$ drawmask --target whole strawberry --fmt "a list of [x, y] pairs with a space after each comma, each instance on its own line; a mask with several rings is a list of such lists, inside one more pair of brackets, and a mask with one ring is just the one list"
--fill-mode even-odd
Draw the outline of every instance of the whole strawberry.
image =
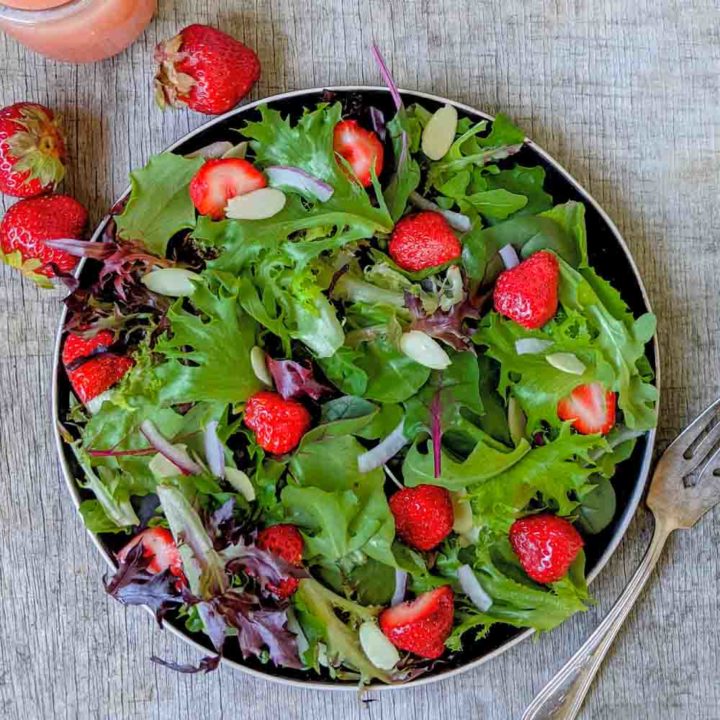
[[233, 108], [246, 96], [260, 75], [260, 62], [255, 52], [231, 36], [217, 29], [205, 25], [193, 24], [183, 29], [179, 34], [157, 46], [155, 52], [157, 67], [155, 82], [156, 99], [161, 108], [171, 105], [175, 107], [186, 106], [195, 111], [207, 114], [221, 114]]
[[48, 278], [55, 276], [55, 268], [64, 273], [72, 272], [79, 259], [63, 250], [51, 249], [44, 241], [60, 239], [82, 239], [88, 219], [87, 210], [71, 196], [53, 195], [22, 200], [9, 208], [0, 224], [0, 259], [12, 266], [18, 268], [26, 275], [42, 285], [49, 286]]
[[582, 537], [569, 521], [551, 514], [540, 514], [523, 518], [514, 522], [510, 529], [509, 538], [513, 549], [529, 577], [539, 583], [550, 583], [560, 580], [566, 573], [584, 545]]
[[445, 649], [445, 641], [453, 628], [454, 594], [450, 586], [443, 586], [422, 594], [412, 601], [401, 603], [385, 610], [379, 616], [380, 629], [395, 647], [425, 658], [432, 659], [440, 657]]
[[[288, 563], [298, 567], [302, 566], [302, 558], [304, 543], [301, 535], [297, 528], [290, 524], [278, 524], [264, 529], [259, 532], [257, 538], [257, 546], [279, 557]], [[281, 599], [287, 598], [294, 594], [298, 587], [299, 582], [297, 578], [287, 577], [275, 585], [268, 584], [267, 589]]]
[[285, 400], [277, 393], [269, 391], [260, 391], [248, 399], [244, 415], [244, 422], [247, 427], [254, 431], [257, 444], [267, 451], [274, 454], [284, 454], [296, 448], [311, 423], [311, 417], [307, 410], [300, 402], [293, 400]]
[[558, 300], [559, 266], [555, 255], [548, 251], [538, 251], [515, 267], [500, 273], [494, 291], [494, 307], [497, 312], [524, 327], [530, 329], [540, 328], [553, 318], [557, 310]]
[[389, 506], [395, 520], [397, 534], [406, 544], [416, 549], [426, 551], [432, 549], [448, 536], [452, 530], [454, 519], [451, 496], [447, 489], [431, 485], [419, 485], [414, 488], [406, 488], [394, 494], [389, 500]]
[[4, 108], [0, 112], [0, 192], [17, 197], [28, 198], [53, 190], [64, 178], [66, 156], [65, 139], [52, 111], [38, 104], [21, 102]]
[[398, 222], [392, 234], [388, 249], [391, 256], [397, 265], [407, 271], [416, 272], [440, 266], [460, 257], [462, 249], [458, 239], [445, 218], [440, 213], [432, 211], [424, 211], [404, 217]]
[[106, 397], [105, 393], [123, 377], [134, 364], [132, 359], [124, 355], [118, 355], [108, 351], [114, 340], [113, 332], [103, 329], [90, 339], [71, 334], [67, 336], [62, 353], [62, 361], [73, 389], [78, 398], [93, 411], [98, 409]]

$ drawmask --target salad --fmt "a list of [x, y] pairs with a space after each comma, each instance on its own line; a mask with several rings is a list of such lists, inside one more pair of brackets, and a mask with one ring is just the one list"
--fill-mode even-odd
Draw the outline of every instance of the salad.
[[97, 242], [55, 241], [54, 249], [90, 258], [93, 268], [70, 293], [62, 360], [74, 394], [62, 430], [75, 455], [83, 521], [115, 550], [118, 570], [105, 580], [108, 593], [124, 604], [150, 606], [160, 621], [168, 614], [192, 633], [204, 633], [215, 651], [195, 668], [159, 661], [183, 671], [211, 670], [227, 652], [257, 665], [361, 683], [407, 681], [451, 659], [499, 624], [547, 631], [588, 606], [583, 547], [586, 539], [610, 524], [616, 508], [611, 477], [642, 434], [655, 424], [656, 392], [644, 347], [656, 330], [652, 315], [633, 318], [621, 295], [589, 265], [584, 205], [574, 201], [556, 203], [544, 187], [544, 168], [521, 163], [524, 135], [502, 114], [491, 122], [459, 117], [455, 107], [405, 106], [383, 66], [396, 108], [391, 115], [367, 104], [362, 94], [327, 94], [322, 102], [290, 117], [264, 105], [232, 137], [187, 156], [164, 152], [132, 174], [132, 189]]

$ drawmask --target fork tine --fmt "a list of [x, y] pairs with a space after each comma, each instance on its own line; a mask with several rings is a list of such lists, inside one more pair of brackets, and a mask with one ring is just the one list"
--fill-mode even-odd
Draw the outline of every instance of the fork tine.
[[672, 442], [668, 449], [682, 454], [687, 459], [691, 459], [703, 444], [712, 439], [713, 444], [720, 434], [720, 422], [716, 422], [720, 407], [720, 398], [718, 398], [692, 423]]

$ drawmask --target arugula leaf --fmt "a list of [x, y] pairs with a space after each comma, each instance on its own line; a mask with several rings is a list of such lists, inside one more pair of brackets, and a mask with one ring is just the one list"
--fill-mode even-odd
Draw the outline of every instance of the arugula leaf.
[[524, 195], [513, 193], [503, 188], [499, 188], [481, 191], [464, 197], [457, 201], [461, 212], [466, 213], [471, 209], [492, 220], [503, 220], [525, 207], [528, 201]]
[[502, 189], [514, 194], [526, 197], [527, 203], [517, 211], [517, 216], [536, 215], [552, 208], [553, 204], [552, 196], [543, 189], [546, 175], [544, 170], [541, 166], [529, 167], [516, 164], [513, 168], [500, 170], [496, 173], [486, 173], [484, 178], [489, 190]]
[[190, 181], [203, 163], [203, 158], [187, 158], [166, 152], [152, 157], [145, 167], [131, 173], [131, 194], [123, 212], [115, 217], [118, 233], [125, 240], [141, 241], [152, 252], [164, 258], [168, 241], [180, 230], [194, 227], [196, 220], [195, 209], [188, 191]]
[[156, 368], [156, 375], [161, 381], [160, 400], [167, 404], [203, 401], [216, 401], [228, 404], [241, 403], [261, 387], [250, 365], [250, 352], [255, 343], [255, 325], [252, 319], [241, 311], [237, 294], [221, 286], [212, 289], [204, 282], [198, 282], [190, 300], [197, 314], [185, 310], [182, 298], [174, 304], [168, 314], [172, 336], [164, 335], [157, 344], [157, 351], [165, 356], [166, 361]]
[[395, 223], [403, 214], [407, 206], [409, 197], [419, 186], [421, 179], [420, 167], [411, 154], [410, 149], [414, 144], [417, 148], [421, 131], [419, 123], [414, 122], [408, 111], [401, 107], [391, 121], [386, 125], [392, 141], [396, 165], [395, 172], [383, 194], [392, 219]]

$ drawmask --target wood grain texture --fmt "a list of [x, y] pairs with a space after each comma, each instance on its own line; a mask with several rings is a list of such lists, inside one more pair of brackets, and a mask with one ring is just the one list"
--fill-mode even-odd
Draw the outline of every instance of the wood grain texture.
[[[219, 25], [259, 50], [264, 71], [253, 97], [314, 85], [380, 82], [367, 50], [377, 40], [401, 86], [450, 96], [492, 113], [503, 109], [577, 177], [617, 222], [638, 262], [659, 319], [664, 387], [660, 433], [661, 447], [720, 391], [720, 263], [718, 182], [720, 178], [720, 11], [716, 0], [550, 0], [542, 3], [523, 0], [247, 0], [161, 0], [158, 18], [137, 44], [121, 55], [97, 65], [76, 67], [46, 61], [0, 37], [0, 105], [31, 98], [59, 109], [65, 118], [73, 161], [65, 188], [89, 206], [96, 220], [126, 184], [127, 172], [204, 120], [189, 112], [160, 113], [153, 105], [150, 91], [152, 46], [194, 20]], [[74, 513], [55, 458], [49, 419], [51, 354], [61, 294], [39, 291], [5, 267], [0, 268], [0, 592], [0, 718], [11, 720], [149, 719], [198, 720], [243, 717], [269, 719], [518, 718], [527, 702], [578, 646], [619, 593], [648, 543], [650, 524], [646, 511], [640, 511], [621, 547], [593, 587], [598, 606], [545, 637], [522, 644], [481, 669], [438, 685], [370, 695], [376, 701], [365, 705], [354, 695], [288, 689], [225, 669], [206, 677], [181, 676], [149, 663], [150, 654], [192, 662], [194, 653], [139, 611], [126, 610], [106, 598], [99, 579], [105, 568]], [[718, 596], [720, 530], [716, 511], [691, 533], [674, 536], [656, 575], [609, 656], [581, 715], [595, 720], [720, 718]]]

